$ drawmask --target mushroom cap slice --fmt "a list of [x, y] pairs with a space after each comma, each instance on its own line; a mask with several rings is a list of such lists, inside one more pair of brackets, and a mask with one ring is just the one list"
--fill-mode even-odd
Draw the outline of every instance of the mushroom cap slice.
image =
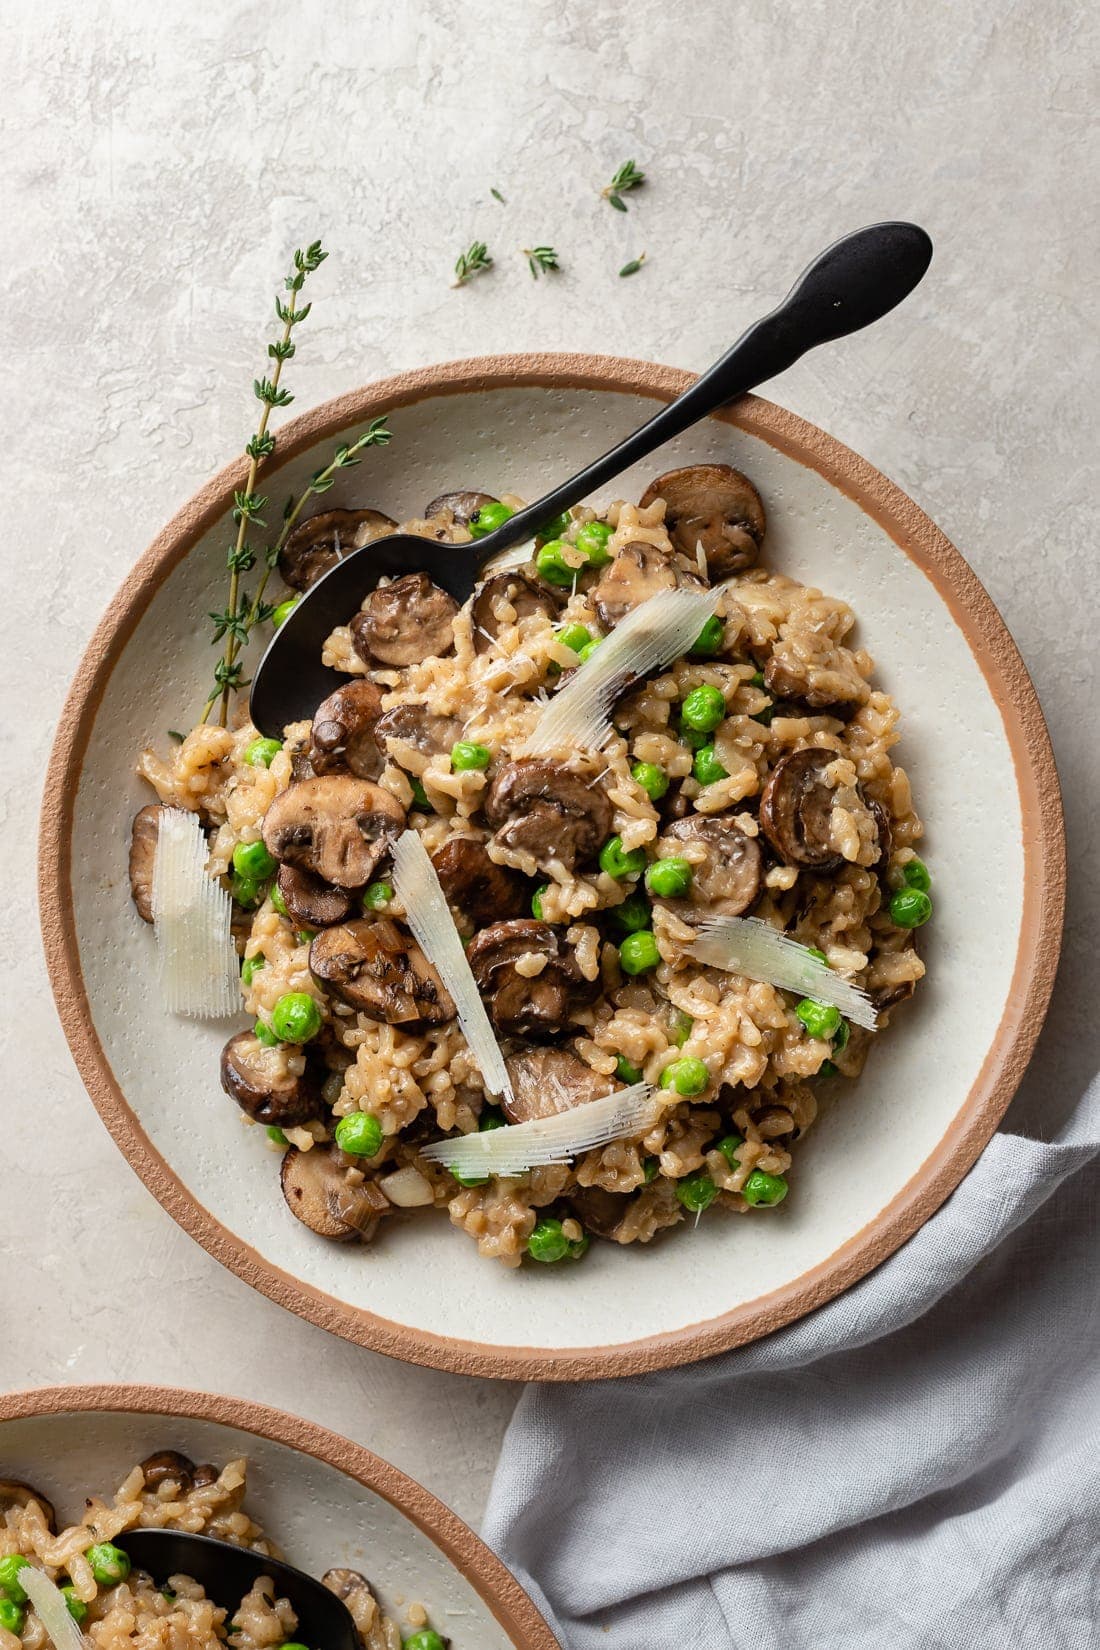
[[542, 613], [552, 619], [557, 616], [566, 592], [558, 593], [528, 570], [516, 568], [503, 571], [490, 577], [478, 586], [472, 601], [471, 618], [475, 653], [484, 654], [497, 641], [503, 621], [498, 618], [495, 610], [497, 602], [506, 601], [514, 610], [517, 621], [536, 613]]
[[32, 1486], [22, 1481], [13, 1479], [0, 1479], [0, 1520], [8, 1510], [21, 1509], [34, 1502], [40, 1506], [48, 1528], [52, 1532], [56, 1530], [56, 1516], [55, 1509], [51, 1501]]
[[357, 777], [375, 780], [382, 769], [382, 754], [375, 737], [375, 727], [382, 714], [382, 691], [376, 684], [363, 678], [355, 678], [338, 688], [318, 706], [313, 718], [308, 749], [308, 760], [312, 774], [321, 775], [336, 771], [349, 771]]
[[433, 964], [406, 931], [390, 918], [359, 919], [323, 931], [314, 938], [310, 950], [310, 969], [319, 984], [342, 1001], [376, 1021], [398, 1025], [411, 1031], [446, 1023], [455, 1017], [456, 1007]]
[[599, 1186], [577, 1187], [569, 1193], [569, 1203], [574, 1214], [590, 1235], [614, 1241], [630, 1206], [629, 1194], [611, 1192]]
[[[478, 932], [467, 949], [467, 958], [495, 1029], [501, 1036], [516, 1036], [538, 1041], [550, 1040], [570, 1029], [577, 1007], [599, 993], [600, 980], [588, 981], [580, 971], [574, 952], [562, 943], [556, 930], [548, 924], [530, 918], [499, 922]], [[533, 974], [520, 973], [515, 965], [528, 956], [542, 959], [541, 971]]]
[[569, 1049], [529, 1048], [512, 1055], [505, 1062], [512, 1088], [512, 1100], [503, 1097], [501, 1104], [511, 1122], [518, 1123], [555, 1115], [591, 1101], [603, 1098], [622, 1086], [613, 1080], [600, 1075]]
[[170, 1480], [178, 1484], [181, 1494], [186, 1494], [192, 1488], [195, 1465], [191, 1459], [176, 1451], [167, 1450], [153, 1454], [140, 1463], [147, 1491], [154, 1491], [163, 1483]]
[[396, 531], [397, 523], [387, 515], [373, 509], [351, 510], [332, 509], [310, 517], [298, 523], [288, 536], [279, 556], [279, 571], [285, 583], [293, 589], [304, 592], [330, 569], [344, 554]]
[[683, 899], [654, 899], [654, 903], [667, 907], [687, 921], [700, 921], [713, 916], [736, 917], [753, 908], [764, 890], [764, 858], [757, 840], [747, 835], [731, 817], [693, 813], [668, 825], [657, 844], [660, 857], [685, 857], [692, 866], [693, 876], [689, 895]]
[[613, 628], [629, 613], [646, 601], [663, 592], [685, 587], [703, 587], [703, 580], [675, 557], [647, 541], [635, 540], [623, 546], [603, 572], [590, 593], [602, 626], [608, 630]]
[[449, 904], [455, 907], [478, 928], [502, 919], [519, 917], [528, 905], [527, 882], [518, 873], [493, 862], [483, 842], [471, 837], [457, 837], [449, 840], [432, 855], [432, 863]]
[[297, 1075], [288, 1068], [288, 1060], [299, 1055], [297, 1048], [291, 1051], [283, 1046], [270, 1047], [260, 1042], [252, 1030], [234, 1034], [224, 1046], [221, 1058], [221, 1087], [248, 1116], [268, 1126], [297, 1126], [320, 1116], [322, 1109], [321, 1086], [315, 1068], [308, 1058], [303, 1072]]
[[132, 901], [141, 919], [148, 924], [153, 922], [152, 892], [155, 861], [161, 816], [165, 810], [162, 804], [148, 804], [138, 811], [132, 822], [129, 855], [129, 876]]
[[354, 895], [346, 889], [336, 887], [298, 866], [284, 864], [279, 867], [276, 881], [288, 914], [292, 919], [306, 927], [323, 928], [342, 922], [351, 914], [355, 903]]
[[504, 765], [497, 771], [483, 803], [486, 820], [496, 831], [496, 841], [506, 848], [531, 854], [540, 866], [556, 860], [571, 870], [577, 862], [592, 858], [607, 839], [612, 821], [612, 806], [604, 792], [561, 760], [531, 756]]
[[294, 782], [276, 797], [264, 818], [262, 832], [265, 845], [276, 860], [301, 867], [340, 888], [358, 888], [366, 884], [405, 823], [405, 811], [390, 792], [373, 783], [350, 775], [332, 774]]
[[292, 1147], [284, 1154], [280, 1177], [283, 1196], [292, 1214], [317, 1235], [334, 1241], [371, 1240], [380, 1220], [392, 1207], [374, 1181], [349, 1177], [350, 1160], [336, 1148], [315, 1147], [306, 1153]]
[[440, 657], [452, 651], [454, 644], [453, 622], [458, 610], [458, 602], [423, 573], [411, 573], [375, 588], [350, 623], [352, 642], [356, 652], [365, 663], [404, 667], [431, 657]]
[[492, 495], [478, 490], [457, 490], [438, 495], [425, 508], [423, 517], [431, 519], [449, 510], [456, 524], [468, 527], [483, 506], [500, 502]]
[[766, 515], [760, 495], [745, 475], [726, 464], [698, 464], [666, 472], [649, 485], [639, 502], [645, 508], [660, 498], [666, 502], [665, 523], [674, 546], [694, 563], [701, 542], [711, 580], [724, 579], [755, 564], [766, 529]]
[[787, 754], [779, 761], [769, 777], [761, 796], [759, 813], [761, 828], [777, 854], [786, 864], [822, 872], [837, 870], [843, 858], [831, 845], [832, 790], [823, 781], [824, 770], [836, 759], [836, 752], [807, 747]]
[[[382, 715], [375, 726], [374, 735], [381, 750], [388, 753], [389, 748], [386, 742], [391, 739], [410, 747], [426, 758], [436, 755], [449, 755], [454, 744], [461, 738], [463, 729], [461, 721], [432, 711], [424, 704], [404, 703], [393, 707]], [[398, 752], [397, 757], [399, 765], [402, 753]]]

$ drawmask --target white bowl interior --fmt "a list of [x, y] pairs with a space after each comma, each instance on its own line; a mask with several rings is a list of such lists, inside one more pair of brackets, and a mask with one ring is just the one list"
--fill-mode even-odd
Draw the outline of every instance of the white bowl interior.
[[[932, 582], [858, 505], [817, 474], [749, 433], [708, 421], [620, 480], [613, 493], [632, 498], [660, 469], [705, 458], [733, 462], [755, 479], [769, 509], [768, 565], [850, 600], [860, 619], [859, 637], [878, 662], [877, 682], [894, 695], [904, 716], [898, 758], [911, 776], [935, 883], [936, 916], [920, 938], [930, 974], [855, 1083], [820, 1121], [800, 1149], [791, 1198], [776, 1216], [709, 1219], [644, 1249], [595, 1244], [583, 1267], [511, 1270], [483, 1261], [443, 1217], [415, 1219], [370, 1251], [324, 1244], [289, 1216], [277, 1188], [278, 1160], [218, 1088], [218, 1054], [228, 1028], [171, 1020], [157, 1001], [152, 936], [130, 908], [126, 870], [129, 814], [150, 797], [132, 770], [140, 747], [192, 722], [212, 665], [206, 612], [222, 603], [224, 526], [169, 576], [115, 669], [98, 712], [77, 799], [73, 848], [75, 909], [81, 960], [98, 1036], [143, 1130], [199, 1203], [262, 1257], [321, 1292], [402, 1325], [488, 1345], [554, 1349], [616, 1345], [698, 1324], [795, 1281], [874, 1220], [931, 1153], [966, 1100], [1002, 1018], [1016, 957], [1023, 897], [1022, 819], [1013, 761], [998, 706], [961, 630]], [[470, 486], [534, 496], [649, 415], [654, 404], [640, 396], [571, 389], [512, 388], [429, 398], [392, 415], [393, 443], [348, 473], [326, 504], [372, 504], [401, 519], [446, 487]], [[322, 461], [321, 448], [296, 461], [271, 488], [278, 500]]]
[[290, 1562], [318, 1577], [334, 1565], [355, 1568], [367, 1576], [384, 1606], [409, 1633], [405, 1610], [411, 1602], [423, 1603], [436, 1630], [452, 1638], [456, 1650], [515, 1650], [515, 1643], [446, 1554], [396, 1507], [339, 1469], [279, 1442], [228, 1425], [167, 1415], [143, 1415], [120, 1411], [64, 1411], [0, 1422], [0, 1468], [5, 1476], [28, 1481], [53, 1500], [62, 1524], [78, 1521], [85, 1496], [96, 1493], [108, 1498], [136, 1462], [161, 1449], [177, 1449], [196, 1460], [218, 1463], [244, 1455], [248, 1460], [248, 1507]]

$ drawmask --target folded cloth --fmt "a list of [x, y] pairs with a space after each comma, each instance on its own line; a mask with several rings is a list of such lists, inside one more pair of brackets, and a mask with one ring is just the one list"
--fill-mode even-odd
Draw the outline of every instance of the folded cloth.
[[999, 1132], [955, 1194], [900, 1252], [839, 1299], [763, 1341], [688, 1368], [623, 1381], [527, 1388], [506, 1436], [485, 1523], [485, 1536], [531, 1591], [569, 1650], [832, 1650], [1087, 1645], [1100, 1644], [1100, 1275], [1095, 1240], [1100, 1161], [1100, 1078], [1053, 1142]]

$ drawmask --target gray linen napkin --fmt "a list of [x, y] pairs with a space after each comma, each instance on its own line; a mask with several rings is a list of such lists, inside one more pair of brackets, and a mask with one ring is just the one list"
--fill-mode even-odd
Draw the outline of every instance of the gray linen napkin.
[[486, 1519], [485, 1536], [530, 1589], [569, 1650], [831, 1650], [1088, 1645], [1100, 1645], [1100, 1263], [1095, 1244], [1100, 1135], [1100, 1078], [1053, 1142], [1000, 1132], [952, 1198], [897, 1255], [835, 1302], [764, 1341], [690, 1368], [622, 1382], [527, 1388], [506, 1436]]

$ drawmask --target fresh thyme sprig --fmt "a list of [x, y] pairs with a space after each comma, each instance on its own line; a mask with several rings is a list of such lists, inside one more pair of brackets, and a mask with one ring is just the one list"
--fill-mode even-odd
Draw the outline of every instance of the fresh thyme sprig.
[[274, 452], [277, 440], [267, 428], [272, 408], [288, 406], [294, 398], [280, 383], [283, 365], [296, 353], [291, 332], [307, 317], [312, 305], [298, 306], [298, 297], [307, 275], [313, 273], [327, 257], [320, 240], [294, 252], [292, 272], [285, 278], [284, 287], [290, 296], [285, 303], [276, 295], [275, 311], [284, 328], [280, 337], [267, 345], [267, 354], [273, 365], [269, 375], [253, 380], [253, 393], [263, 406], [257, 429], [244, 448], [250, 464], [244, 489], [234, 491], [233, 519], [237, 524], [237, 535], [226, 556], [230, 577], [228, 604], [221, 614], [213, 614], [215, 644], [225, 638], [224, 652], [214, 670], [214, 685], [204, 707], [202, 722], [206, 722], [215, 703], [220, 700], [219, 724], [226, 726], [230, 694], [243, 685], [239, 653], [249, 633], [248, 613], [252, 604], [241, 586], [241, 575], [255, 566], [255, 554], [248, 543], [249, 527], [265, 525], [261, 513], [268, 500], [255, 489], [260, 464]]
[[454, 266], [456, 278], [451, 286], [460, 287], [474, 276], [491, 268], [493, 264], [493, 260], [484, 242], [474, 241], [465, 253], [460, 254]]
[[540, 273], [556, 272], [560, 269], [559, 256], [554, 248], [547, 246], [539, 246], [532, 249], [523, 249], [523, 255], [527, 257], [529, 269], [533, 278], [538, 280]]
[[625, 212], [629, 209], [621, 196], [644, 185], [646, 180], [644, 172], [638, 168], [633, 160], [628, 160], [617, 171], [609, 184], [601, 191], [602, 195], [615, 210]]

